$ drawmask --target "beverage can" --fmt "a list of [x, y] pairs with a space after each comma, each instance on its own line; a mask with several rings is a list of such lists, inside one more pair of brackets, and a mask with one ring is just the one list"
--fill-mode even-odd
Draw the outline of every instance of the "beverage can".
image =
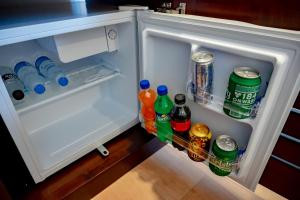
[[223, 109], [226, 114], [234, 118], [240, 119], [249, 118], [253, 112], [252, 110], [257, 98], [260, 88], [261, 82], [261, 78], [259, 72], [252, 68], [248, 67], [236, 67], [230, 76], [225, 98], [224, 105]]
[[207, 159], [210, 145], [210, 141], [212, 136], [212, 134], [208, 126], [204, 124], [200, 123], [195, 123], [191, 128], [189, 132], [189, 136], [188, 155], [190, 158], [191, 159], [198, 162], [201, 162]]
[[212, 147], [212, 155], [210, 156], [209, 163], [209, 167], [213, 173], [214, 172], [217, 175], [222, 176], [226, 176], [230, 174], [232, 170], [234, 161], [236, 160], [238, 153], [238, 146], [235, 140], [229, 136], [227, 135], [219, 135], [214, 141]]
[[198, 103], [202, 103], [206, 104], [210, 102], [212, 100], [213, 86], [213, 54], [205, 51], [198, 51], [200, 52], [196, 52], [192, 55], [193, 67], [193, 85], [194, 101]]

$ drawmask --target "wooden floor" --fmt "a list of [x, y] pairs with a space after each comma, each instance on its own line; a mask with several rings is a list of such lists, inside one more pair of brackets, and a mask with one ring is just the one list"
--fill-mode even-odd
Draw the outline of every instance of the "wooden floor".
[[258, 195], [234, 181], [228, 177], [220, 177], [213, 174], [204, 164], [191, 161], [184, 153], [177, 150], [168, 145], [167, 145], [161, 149], [115, 182], [103, 191], [94, 197], [93, 200], [104, 200], [108, 199], [119, 200], [153, 200], [170, 199], [174, 200], [219, 199], [226, 199], [230, 200], [237, 199], [261, 199]]

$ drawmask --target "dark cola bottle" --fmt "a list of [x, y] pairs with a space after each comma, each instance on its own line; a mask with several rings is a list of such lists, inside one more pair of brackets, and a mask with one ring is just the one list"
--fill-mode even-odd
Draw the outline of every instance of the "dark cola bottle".
[[185, 95], [183, 94], [176, 94], [174, 100], [175, 104], [171, 113], [171, 125], [173, 132], [174, 136], [173, 141], [173, 146], [181, 151], [184, 150], [186, 145], [188, 141], [189, 132], [191, 125], [191, 112], [188, 106], [185, 105], [186, 101]]

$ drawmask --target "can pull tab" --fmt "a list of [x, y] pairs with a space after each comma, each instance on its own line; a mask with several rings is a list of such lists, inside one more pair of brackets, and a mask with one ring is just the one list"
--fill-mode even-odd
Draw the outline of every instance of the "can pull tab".
[[106, 157], [107, 156], [109, 155], [109, 152], [107, 148], [106, 149], [103, 145], [99, 145], [101, 146], [97, 147], [97, 149], [101, 154], [101, 155]]

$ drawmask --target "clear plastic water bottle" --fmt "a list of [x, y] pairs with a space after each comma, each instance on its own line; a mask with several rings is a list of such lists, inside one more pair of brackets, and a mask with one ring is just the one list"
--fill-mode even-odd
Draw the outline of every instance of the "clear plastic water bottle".
[[4, 83], [11, 98], [15, 100], [17, 102], [21, 101], [24, 97], [24, 85], [10, 67], [2, 67], [1, 65], [0, 70], [1, 77]]
[[42, 94], [46, 91], [45, 84], [45, 79], [39, 75], [37, 70], [33, 65], [28, 62], [24, 61], [20, 61], [22, 62], [19, 62], [15, 65], [14, 70], [17, 75], [23, 83], [24, 83], [25, 87], [38, 94]]
[[58, 85], [63, 86], [67, 86], [69, 81], [65, 74], [64, 73], [55, 63], [55, 62], [46, 56], [41, 56], [36, 59], [35, 65], [38, 70], [40, 74], [52, 81], [55, 81]]

